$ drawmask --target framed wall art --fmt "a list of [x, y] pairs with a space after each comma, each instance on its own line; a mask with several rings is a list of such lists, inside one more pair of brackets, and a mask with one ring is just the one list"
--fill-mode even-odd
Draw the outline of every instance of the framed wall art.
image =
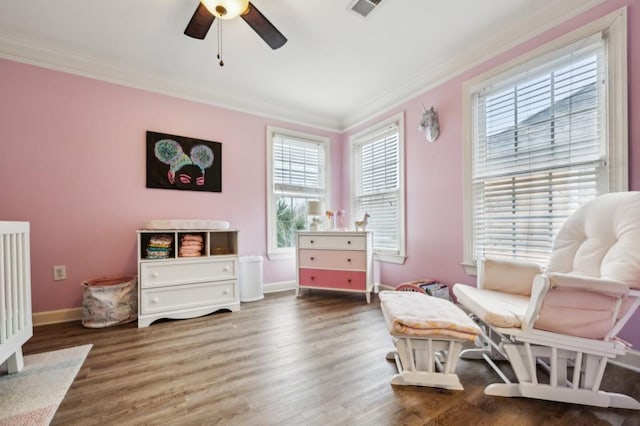
[[156, 188], [199, 191], [218, 192], [222, 191], [221, 174], [221, 143], [155, 132], [147, 131], [146, 142], [147, 157], [146, 188]]

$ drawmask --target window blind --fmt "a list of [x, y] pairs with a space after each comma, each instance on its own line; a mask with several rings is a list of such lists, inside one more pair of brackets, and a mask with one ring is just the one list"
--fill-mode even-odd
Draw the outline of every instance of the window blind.
[[324, 173], [325, 167], [325, 148], [317, 142], [291, 137], [287, 135], [275, 134], [273, 146], [273, 160], [274, 188], [275, 192], [291, 194], [295, 193], [316, 194], [324, 193], [325, 179]]
[[356, 170], [355, 171], [356, 188], [354, 220], [360, 218], [367, 212], [370, 216], [368, 228], [374, 232], [374, 242], [376, 250], [398, 253], [400, 243], [399, 192], [400, 188], [399, 139], [398, 125], [394, 124], [380, 131], [365, 137], [355, 145]]
[[491, 256], [547, 263], [554, 235], [570, 214], [580, 205], [598, 194], [605, 178], [603, 150], [604, 66], [604, 43], [601, 37], [592, 37], [573, 46], [569, 51], [540, 67], [520, 73], [515, 79], [509, 77], [509, 84], [494, 85], [475, 92], [476, 135], [473, 148], [472, 184], [474, 197], [473, 215], [474, 259]]
[[269, 197], [270, 207], [270, 220], [273, 220], [270, 237], [270, 250], [291, 250], [295, 243], [295, 236], [297, 231], [308, 228], [307, 203], [309, 199], [319, 199], [324, 201], [327, 197], [326, 168], [327, 143], [305, 138], [297, 134], [274, 131], [271, 135], [271, 185]]

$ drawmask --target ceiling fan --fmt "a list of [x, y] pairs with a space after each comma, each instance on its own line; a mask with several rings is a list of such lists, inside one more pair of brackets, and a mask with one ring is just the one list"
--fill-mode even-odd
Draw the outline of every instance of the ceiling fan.
[[274, 50], [279, 48], [287, 42], [287, 38], [248, 0], [201, 0], [186, 28], [183, 34], [198, 39], [204, 39], [216, 17], [223, 20], [228, 20], [233, 19], [239, 16]]

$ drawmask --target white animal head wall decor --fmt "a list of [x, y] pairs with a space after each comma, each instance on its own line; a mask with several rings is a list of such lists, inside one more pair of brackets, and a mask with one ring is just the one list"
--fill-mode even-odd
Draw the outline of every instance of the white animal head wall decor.
[[438, 116], [433, 106], [427, 111], [423, 104], [423, 114], [420, 122], [418, 128], [419, 132], [425, 132], [426, 139], [428, 142], [432, 142], [436, 141], [439, 136], [440, 131], [439, 124]]

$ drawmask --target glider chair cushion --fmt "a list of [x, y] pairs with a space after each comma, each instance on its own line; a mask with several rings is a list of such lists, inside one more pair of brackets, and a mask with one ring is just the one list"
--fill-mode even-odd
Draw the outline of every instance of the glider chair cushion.
[[[640, 288], [640, 202], [640, 192], [610, 193], [585, 204], [569, 217], [555, 238], [552, 253], [546, 271], [549, 287], [532, 328], [583, 337], [598, 339], [607, 338], [615, 320], [626, 314], [633, 301], [627, 298], [628, 290]], [[625, 299], [618, 308], [617, 303], [621, 296]]]
[[534, 277], [542, 272], [542, 268], [537, 264], [519, 261], [492, 259], [487, 259], [479, 264], [478, 281], [478, 287], [491, 290], [530, 297]]
[[538, 265], [533, 263], [493, 259], [483, 259], [478, 265], [477, 288], [463, 285], [456, 285], [454, 292], [460, 303], [467, 307], [479, 318], [484, 322], [497, 327], [521, 327], [526, 312], [529, 304], [533, 281], [536, 275], [542, 273], [542, 268]]

